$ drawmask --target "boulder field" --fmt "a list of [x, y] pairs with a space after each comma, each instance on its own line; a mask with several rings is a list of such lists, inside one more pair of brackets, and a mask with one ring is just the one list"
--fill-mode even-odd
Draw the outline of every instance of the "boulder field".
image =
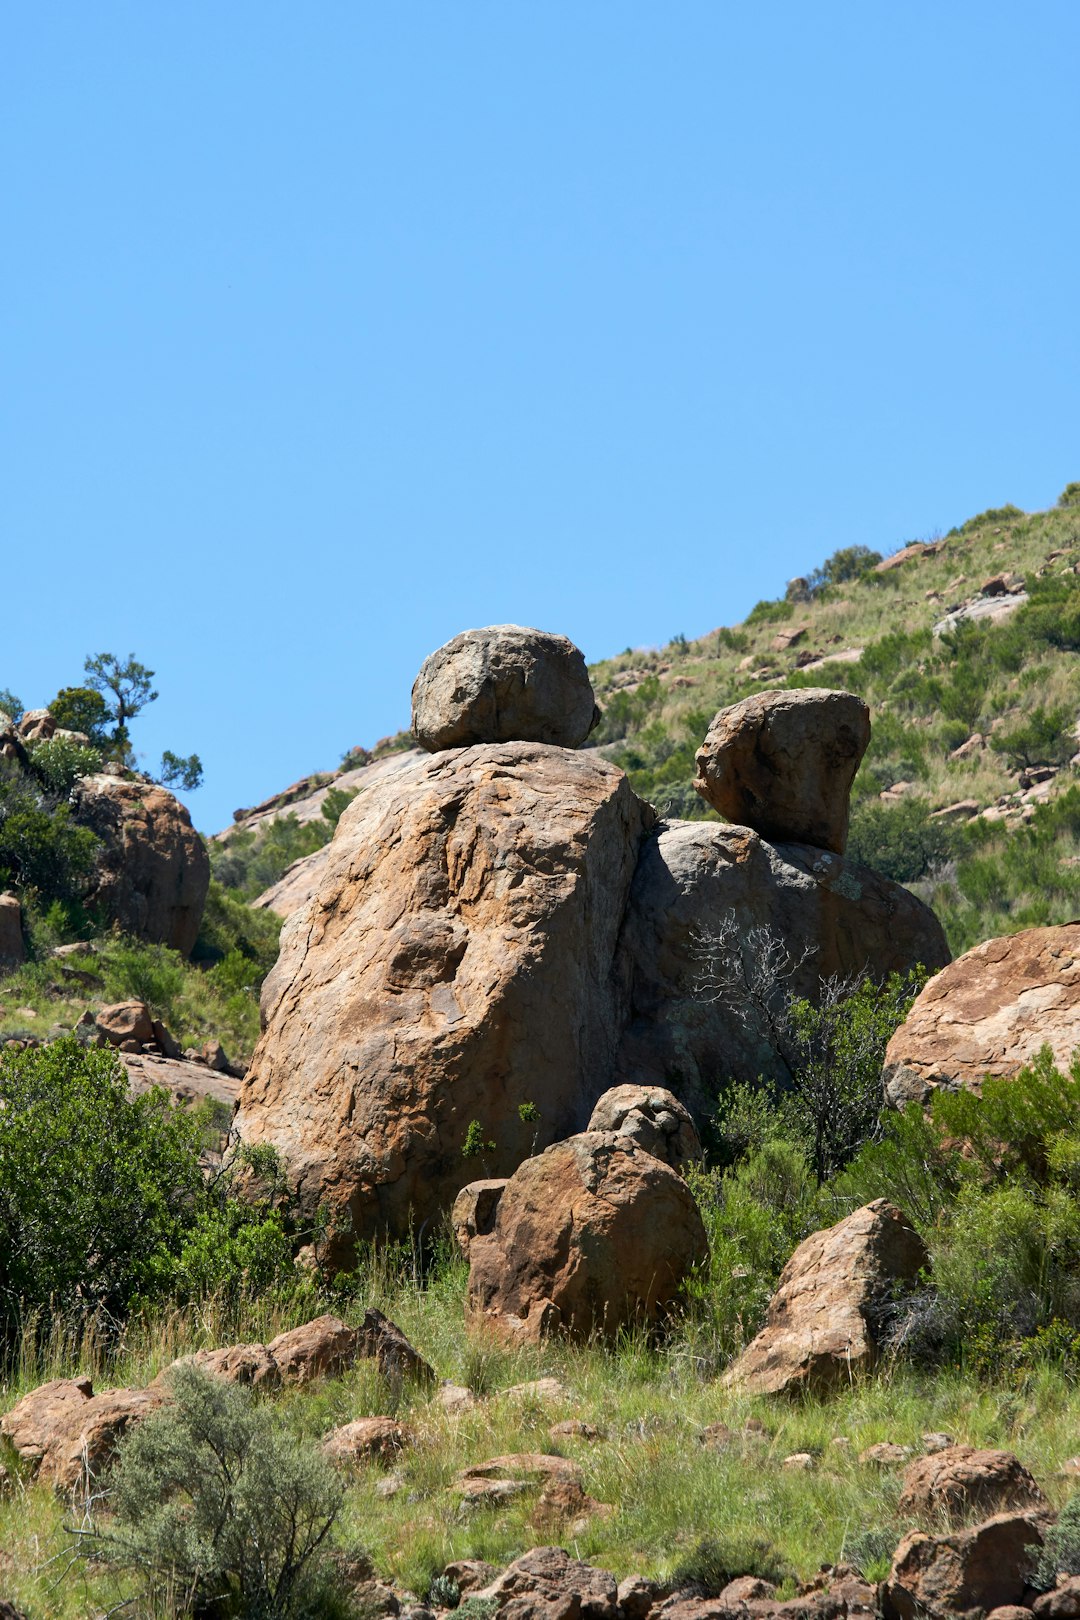
[[[527, 1157], [584, 1130], [601, 1094], [620, 1084], [667, 1087], [691, 1110], [704, 1108], [719, 1077], [754, 1079], [774, 1062], [761, 1033], [700, 992], [702, 936], [732, 915], [743, 938], [759, 925], [779, 934], [802, 961], [793, 989], [812, 994], [824, 975], [944, 967], [949, 955], [938, 919], [906, 890], [848, 861], [835, 849], [863, 733], [864, 707], [844, 694], [787, 694], [774, 797], [744, 795], [745, 826], [660, 821], [618, 768], [597, 753], [537, 737], [583, 741], [591, 723], [591, 690], [581, 691], [581, 655], [564, 639], [511, 626], [459, 636], [428, 660], [413, 692], [418, 736], [430, 752], [358, 796], [342, 815], [313, 894], [285, 923], [278, 962], [263, 987], [263, 1032], [241, 1092], [237, 1125], [242, 1141], [276, 1146], [305, 1211], [328, 1210], [334, 1230], [331, 1259], [348, 1266], [357, 1240], [422, 1230], [449, 1208], [466, 1181], [509, 1176]], [[723, 777], [722, 736], [741, 738], [759, 721], [725, 710], [708, 734], [713, 777]], [[812, 780], [822, 806], [820, 844], [805, 841], [818, 822], [796, 815], [784, 772], [797, 784]], [[561, 703], [566, 730], [551, 729]]]

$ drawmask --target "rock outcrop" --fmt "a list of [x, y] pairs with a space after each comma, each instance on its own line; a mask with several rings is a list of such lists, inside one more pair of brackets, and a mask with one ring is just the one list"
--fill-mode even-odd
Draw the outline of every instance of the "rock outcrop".
[[881, 1588], [881, 1610], [884, 1620], [944, 1620], [948, 1617], [985, 1615], [1005, 1605], [1019, 1605], [1024, 1597], [1033, 1559], [1044, 1539], [1036, 1519], [1020, 1514], [999, 1514], [967, 1530], [938, 1538], [917, 1530], [906, 1536], [895, 1551], [891, 1571]]
[[[304, 1209], [327, 1205], [340, 1234], [332, 1254], [347, 1261], [356, 1235], [385, 1231], [401, 1236], [448, 1208], [466, 1177], [462, 1148], [472, 1120], [479, 1121], [491, 1173], [512, 1170], [525, 1153], [582, 1127], [610, 1069], [621, 1013], [611, 971], [640, 841], [652, 817], [618, 769], [591, 756], [521, 741], [439, 753], [356, 799], [342, 815], [318, 892], [284, 927], [278, 961], [263, 987], [264, 1031], [242, 1090], [238, 1126], [245, 1142], [270, 1142], [281, 1150]], [[527, 1102], [540, 1112], [536, 1124], [518, 1114]]]
[[614, 1133], [588, 1132], [557, 1144], [520, 1165], [501, 1194], [491, 1232], [474, 1236], [469, 1247], [468, 1305], [471, 1323], [510, 1343], [535, 1343], [556, 1329], [582, 1339], [595, 1334], [610, 1337], [627, 1324], [655, 1322], [675, 1301], [692, 1267], [706, 1256], [708, 1247], [699, 1211], [681, 1176], [627, 1137]]
[[821, 1391], [849, 1381], [853, 1374], [871, 1368], [877, 1359], [882, 1314], [898, 1287], [914, 1284], [928, 1259], [924, 1243], [895, 1206], [880, 1198], [831, 1227], [813, 1234], [801, 1243], [785, 1266], [767, 1312], [765, 1326], [724, 1376], [724, 1383], [757, 1394], [795, 1393], [807, 1389]]
[[0, 893], [0, 973], [10, 971], [22, 965], [25, 960], [25, 948], [22, 929], [22, 911], [18, 896], [11, 891]]
[[80, 779], [73, 793], [76, 819], [101, 839], [87, 904], [101, 908], [110, 921], [142, 940], [167, 945], [187, 956], [196, 942], [210, 880], [210, 860], [185, 808], [168, 789], [153, 784], [101, 774]]
[[702, 822], [670, 822], [644, 841], [632, 888], [617, 968], [627, 1001], [614, 1079], [669, 1087], [696, 1113], [714, 1107], [717, 1075], [752, 1081], [760, 1075], [788, 1081], [766, 1030], [744, 1006], [711, 997], [702, 982], [708, 954], [707, 939], [731, 913], [744, 940], [756, 928], [767, 928], [787, 945], [796, 959], [809, 952], [789, 983], [794, 994], [813, 998], [823, 977], [868, 973], [879, 979], [920, 962], [933, 972], [949, 960], [948, 947], [937, 916], [906, 889], [837, 855], [802, 845], [771, 845], [750, 829]]
[[672, 1093], [664, 1088], [622, 1084], [605, 1092], [596, 1105], [587, 1126], [587, 1132], [610, 1132], [626, 1138], [679, 1172], [702, 1158], [701, 1142], [690, 1114]]
[[715, 717], [696, 758], [699, 775], [694, 785], [710, 805], [736, 825], [749, 827], [773, 841], [807, 844], [842, 854], [846, 845], [851, 784], [870, 739], [869, 708], [854, 694], [826, 689], [782, 690], [762, 692], [722, 710]]
[[941, 1520], [958, 1521], [978, 1513], [986, 1515], [1012, 1511], [1046, 1510], [1050, 1505], [1031, 1474], [1011, 1452], [954, 1445], [914, 1460], [905, 1470], [898, 1514], [924, 1524]]
[[499, 625], [463, 632], [427, 657], [415, 681], [412, 694], [412, 729], [421, 746], [431, 752], [483, 743], [526, 741], [576, 748], [585, 741], [599, 716], [583, 654], [566, 637], [513, 625]]
[[1066, 1069], [1080, 1043], [1080, 922], [1028, 930], [987, 941], [962, 955], [929, 980], [888, 1045], [885, 1060], [886, 1094], [895, 1107], [912, 1100], [924, 1102], [936, 1088], [978, 1090], [985, 1076], [1012, 1077], [1048, 1043], [1057, 1062]]

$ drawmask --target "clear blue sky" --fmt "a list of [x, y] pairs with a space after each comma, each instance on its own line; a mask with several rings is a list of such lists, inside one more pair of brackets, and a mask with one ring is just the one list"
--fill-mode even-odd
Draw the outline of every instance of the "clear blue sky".
[[162, 697], [134, 729], [149, 762], [165, 747], [202, 754], [207, 784], [190, 802], [201, 827], [407, 722], [411, 678], [426, 652], [467, 626], [510, 620], [569, 633], [592, 659], [727, 623], [844, 544], [891, 548], [1004, 502], [1046, 507], [1080, 470], [1080, 5], [1066, 3], [725, 4], [718, 0], [489, 0], [133, 3], [27, 0], [6, 7], [0, 63], [2, 218], [0, 681], [35, 706], [78, 677], [87, 651], [133, 652], [156, 669]]

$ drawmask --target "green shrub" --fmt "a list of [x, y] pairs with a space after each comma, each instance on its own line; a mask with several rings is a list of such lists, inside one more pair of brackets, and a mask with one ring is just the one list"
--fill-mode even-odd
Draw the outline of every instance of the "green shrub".
[[1046, 1591], [1054, 1587], [1059, 1572], [1071, 1576], [1080, 1575], [1080, 1492], [1074, 1492], [1067, 1500], [1056, 1521], [1045, 1533], [1043, 1545], [1038, 1557], [1033, 1577], [1035, 1584]]
[[101, 751], [94, 747], [81, 745], [66, 738], [55, 737], [27, 745], [31, 772], [48, 792], [60, 798], [67, 797], [78, 780], [99, 770], [102, 762]]
[[940, 820], [932, 819], [925, 800], [909, 795], [893, 807], [869, 800], [857, 804], [852, 812], [847, 851], [848, 859], [860, 862], [895, 882], [910, 883], [922, 878], [951, 855], [956, 843], [955, 831]]
[[1066, 508], [1080, 506], [1080, 482], [1074, 481], [1066, 485], [1056, 504], [1060, 508]]
[[22, 700], [9, 689], [0, 688], [0, 713], [6, 714], [12, 721], [18, 721], [23, 712]]
[[126, 939], [109, 947], [104, 964], [104, 995], [109, 1002], [135, 999], [145, 1002], [156, 1016], [168, 1020], [173, 1014], [173, 1008], [185, 988], [185, 970], [183, 960], [178, 953], [163, 945], [157, 945]]
[[817, 591], [824, 587], [844, 583], [863, 578], [882, 560], [881, 553], [863, 545], [855, 545], [836, 550], [810, 577], [810, 589]]
[[297, 1439], [267, 1405], [259, 1404], [250, 1392], [182, 1365], [171, 1374], [171, 1403], [148, 1417], [121, 1440], [106, 1500], [113, 1518], [89, 1537], [85, 1548], [94, 1558], [134, 1575], [148, 1607], [171, 1604], [181, 1609], [262, 1620], [290, 1620], [331, 1613], [336, 1605], [328, 1553], [329, 1538], [343, 1504], [344, 1488], [338, 1472], [313, 1442]]
[[1040, 705], [1010, 729], [997, 731], [990, 738], [991, 748], [1005, 756], [1014, 769], [1063, 764], [1076, 752], [1076, 739], [1074, 734], [1075, 714], [1068, 705], [1057, 705], [1050, 708]]
[[109, 743], [107, 729], [110, 717], [108, 707], [101, 693], [88, 687], [63, 688], [47, 707], [59, 727], [85, 734], [93, 745], [103, 750]]
[[758, 625], [776, 623], [790, 619], [794, 613], [794, 604], [785, 598], [770, 600], [764, 599], [757, 602], [747, 615], [743, 623], [744, 628], [750, 628]]
[[0, 886], [18, 888], [30, 902], [45, 905], [54, 900], [76, 900], [83, 895], [93, 867], [98, 841], [92, 832], [75, 824], [69, 805], [59, 801], [11, 761], [0, 761]]

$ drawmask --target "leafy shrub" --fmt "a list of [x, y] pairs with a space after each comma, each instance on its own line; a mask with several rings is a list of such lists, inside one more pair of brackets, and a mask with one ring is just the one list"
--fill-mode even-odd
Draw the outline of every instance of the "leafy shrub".
[[18, 721], [23, 712], [23, 703], [10, 689], [0, 689], [0, 713], [6, 714], [11, 721]]
[[75, 824], [68, 804], [61, 802], [10, 761], [0, 761], [0, 885], [18, 888], [29, 900], [46, 905], [53, 900], [75, 900], [84, 893], [99, 843], [93, 833]]
[[1045, 1533], [1043, 1546], [1038, 1557], [1033, 1577], [1036, 1585], [1048, 1590], [1054, 1586], [1059, 1572], [1072, 1576], [1080, 1575], [1080, 1492], [1074, 1492], [1065, 1503], [1056, 1522]]
[[31, 772], [48, 792], [60, 798], [66, 798], [78, 780], [100, 769], [102, 758], [100, 750], [92, 746], [81, 745], [67, 738], [55, 737], [30, 744], [28, 750]]
[[694, 1586], [704, 1597], [715, 1598], [731, 1580], [741, 1575], [750, 1575], [779, 1584], [791, 1572], [785, 1570], [775, 1546], [765, 1538], [730, 1535], [724, 1538], [710, 1537], [699, 1542], [675, 1567], [672, 1573], [672, 1582], [677, 1587]]
[[104, 698], [100, 692], [88, 687], [63, 688], [48, 706], [58, 727], [84, 733], [95, 747], [104, 748], [109, 741], [107, 730], [109, 719], [109, 710]]
[[824, 586], [840, 584], [863, 578], [882, 560], [881, 553], [862, 545], [855, 545], [836, 550], [810, 577], [811, 590], [819, 590]]
[[1068, 705], [1057, 705], [1050, 708], [1040, 705], [1010, 729], [997, 732], [990, 737], [991, 748], [1005, 756], [1014, 769], [1064, 764], [1076, 750], [1076, 739], [1073, 733], [1075, 715]]
[[910, 883], [923, 877], [952, 854], [956, 841], [955, 832], [942, 821], [932, 819], [925, 800], [911, 795], [893, 806], [865, 800], [854, 808], [851, 819], [847, 852], [848, 858], [862, 863], [895, 882]]
[[747, 615], [743, 623], [745, 629], [759, 625], [780, 622], [791, 618], [794, 613], [794, 604], [785, 598], [772, 600], [764, 599], [757, 602]]
[[966, 533], [984, 524], [1009, 522], [1025, 516], [1024, 512], [1015, 505], [1006, 503], [1003, 507], [987, 509], [964, 522], [957, 530], [950, 531], [954, 533]]
[[1066, 485], [1058, 499], [1057, 506], [1061, 508], [1080, 506], [1080, 482], [1074, 481]]
[[210, 1377], [190, 1366], [179, 1366], [171, 1376], [172, 1402], [146, 1419], [121, 1440], [107, 1500], [114, 1518], [90, 1536], [87, 1549], [96, 1558], [136, 1576], [149, 1606], [179, 1601], [179, 1608], [261, 1620], [292, 1620], [326, 1613], [333, 1600], [327, 1541], [341, 1510], [345, 1491], [338, 1473], [315, 1445], [290, 1433], [270, 1407], [258, 1403], [249, 1391]]
[[135, 999], [145, 1002], [156, 1016], [167, 1019], [185, 986], [185, 974], [183, 962], [178, 953], [165, 946], [126, 940], [110, 948], [105, 962], [104, 991], [107, 1001]]

